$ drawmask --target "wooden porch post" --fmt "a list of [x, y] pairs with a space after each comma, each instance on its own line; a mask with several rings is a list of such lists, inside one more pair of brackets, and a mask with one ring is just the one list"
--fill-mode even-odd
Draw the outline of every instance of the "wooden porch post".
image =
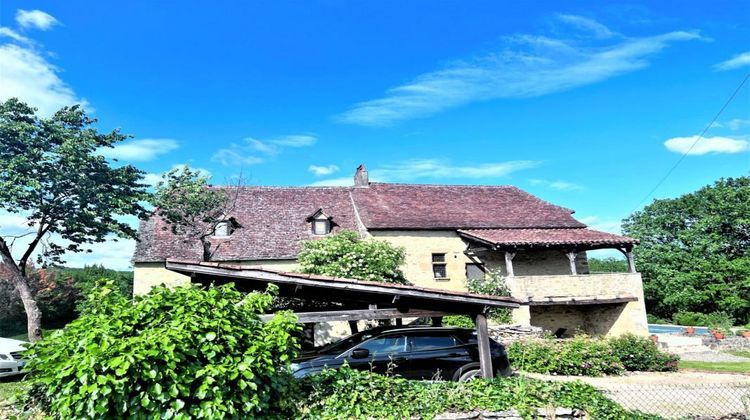
[[475, 321], [476, 329], [481, 372], [483, 378], [490, 379], [494, 377], [494, 374], [492, 364], [486, 315], [485, 313], [476, 314]]
[[506, 251], [505, 254], [505, 261], [506, 271], [507, 277], [514, 277], [513, 260], [516, 254], [515, 252]]
[[576, 261], [577, 253], [574, 251], [570, 251], [572, 252], [567, 252], [566, 255], [568, 257], [570, 265], [570, 270], [572, 275], [577, 275]]

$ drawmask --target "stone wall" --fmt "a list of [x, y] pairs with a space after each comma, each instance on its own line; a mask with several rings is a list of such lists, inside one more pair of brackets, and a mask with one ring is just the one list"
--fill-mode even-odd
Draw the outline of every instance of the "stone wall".
[[[467, 246], [461, 237], [454, 231], [414, 231], [404, 230], [402, 231], [370, 231], [371, 235], [376, 239], [386, 241], [396, 246], [402, 247], [406, 249], [405, 263], [402, 269], [407, 280], [418, 286], [459, 291], [466, 291], [466, 264], [473, 262], [464, 253]], [[432, 253], [441, 253], [446, 254], [446, 262], [447, 279], [435, 279], [433, 275], [432, 260]]]

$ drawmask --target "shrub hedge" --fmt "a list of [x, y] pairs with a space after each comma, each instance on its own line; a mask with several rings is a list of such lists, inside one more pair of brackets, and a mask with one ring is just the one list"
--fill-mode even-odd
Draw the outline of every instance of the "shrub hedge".
[[523, 371], [538, 373], [561, 375], [586, 376], [620, 375], [627, 371], [676, 371], [679, 360], [678, 356], [661, 352], [650, 339], [629, 334], [609, 339], [593, 339], [586, 336], [577, 336], [569, 340], [558, 340], [550, 339], [538, 341], [520, 341], [512, 343], [507, 347], [508, 354], [514, 367]]
[[207, 418], [273, 416], [287, 419], [296, 407], [296, 384], [288, 370], [289, 361], [296, 355], [297, 344], [293, 334], [299, 329], [291, 312], [280, 312], [269, 322], [262, 322], [258, 315], [271, 305], [274, 289], [270, 287], [266, 293], [242, 294], [229, 285], [202, 289], [195, 287], [155, 288], [150, 294], [130, 300], [116, 290], [111, 282], [94, 289], [81, 316], [66, 327], [33, 345], [27, 353], [29, 377], [32, 386], [31, 397], [44, 411], [60, 418]]
[[593, 419], [618, 419], [659, 418], [627, 411], [591, 386], [580, 382], [549, 382], [517, 377], [465, 382], [433, 382], [415, 381], [385, 376], [366, 371], [358, 371], [345, 367], [338, 370], [328, 370], [304, 380], [301, 385], [304, 397], [299, 406], [298, 418], [309, 419], [334, 419], [413, 418], [431, 419], [438, 414], [450, 411], [470, 411], [475, 410], [500, 411], [516, 409], [527, 418], [534, 417], [537, 408], [562, 407], [583, 410]]

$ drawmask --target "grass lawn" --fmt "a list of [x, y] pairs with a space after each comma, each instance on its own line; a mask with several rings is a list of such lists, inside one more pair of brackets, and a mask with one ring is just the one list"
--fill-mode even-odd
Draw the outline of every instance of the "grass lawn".
[[750, 358], [750, 351], [727, 351], [726, 353], [730, 354], [735, 356], [742, 357]]
[[679, 361], [679, 369], [685, 369], [700, 370], [718, 372], [747, 373], [750, 373], [750, 362], [713, 362], [691, 361]]

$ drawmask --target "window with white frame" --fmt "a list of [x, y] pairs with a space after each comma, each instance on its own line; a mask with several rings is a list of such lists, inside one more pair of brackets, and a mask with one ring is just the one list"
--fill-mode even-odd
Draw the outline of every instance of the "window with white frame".
[[432, 262], [433, 274], [435, 279], [448, 279], [447, 272], [446, 253], [432, 253]]

